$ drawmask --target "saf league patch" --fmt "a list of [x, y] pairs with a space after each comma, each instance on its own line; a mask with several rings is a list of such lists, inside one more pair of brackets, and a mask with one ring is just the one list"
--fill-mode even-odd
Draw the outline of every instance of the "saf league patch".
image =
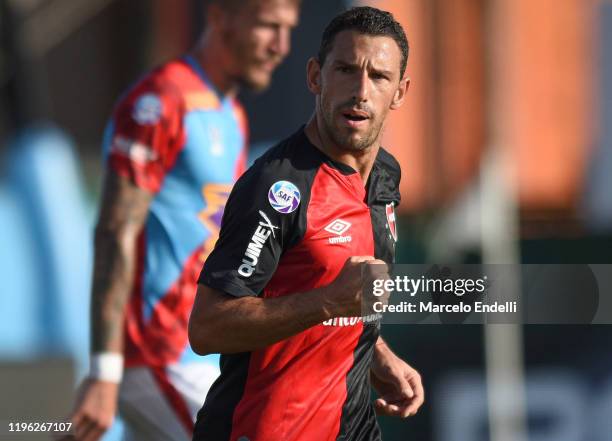
[[146, 93], [137, 99], [134, 105], [132, 116], [135, 121], [141, 125], [154, 125], [160, 120], [163, 112], [163, 105], [161, 99], [156, 94], [150, 93]]
[[288, 214], [296, 210], [299, 205], [301, 196], [298, 188], [292, 183], [288, 181], [278, 181], [270, 187], [268, 194], [268, 198], [271, 205], [277, 212], [284, 214]]
[[389, 232], [396, 243], [398, 239], [397, 232], [396, 220], [394, 208], [394, 203], [386, 204], [386, 215], [388, 226]]

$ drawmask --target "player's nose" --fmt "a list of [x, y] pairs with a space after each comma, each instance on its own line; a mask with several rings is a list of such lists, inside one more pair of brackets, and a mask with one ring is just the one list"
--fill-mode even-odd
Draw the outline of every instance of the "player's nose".
[[289, 28], [284, 26], [279, 26], [276, 30], [275, 35], [270, 48], [272, 53], [273, 53], [280, 58], [286, 57], [290, 51], [291, 47], [291, 32]]
[[368, 74], [364, 69], [359, 75], [355, 77], [353, 85], [353, 99], [357, 102], [364, 102], [368, 101], [369, 91], [369, 79]]

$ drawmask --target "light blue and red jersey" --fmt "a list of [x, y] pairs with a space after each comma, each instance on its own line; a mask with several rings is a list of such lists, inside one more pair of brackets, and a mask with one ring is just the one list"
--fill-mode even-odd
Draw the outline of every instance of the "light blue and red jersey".
[[169, 364], [203, 360], [191, 350], [188, 342], [187, 325], [195, 295], [199, 273], [218, 236], [223, 210], [233, 184], [246, 168], [247, 121], [244, 111], [236, 100], [219, 94], [194, 59], [188, 56], [161, 66], [142, 79], [119, 101], [105, 133], [104, 149], [107, 166], [118, 174], [131, 180], [135, 185], [154, 194], [145, 226], [138, 242], [138, 261], [134, 286], [125, 321], [125, 354], [127, 367], [147, 365], [161, 367]]

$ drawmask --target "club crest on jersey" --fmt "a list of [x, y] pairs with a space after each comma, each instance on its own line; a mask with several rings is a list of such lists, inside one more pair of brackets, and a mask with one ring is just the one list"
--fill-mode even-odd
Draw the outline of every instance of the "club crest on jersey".
[[389, 231], [394, 241], [397, 242], [398, 239], [397, 232], [396, 220], [394, 208], [394, 203], [386, 204], [386, 215], [388, 226]]
[[162, 113], [162, 108], [163, 110], [161, 99], [156, 94], [148, 93], [139, 97], [135, 102], [132, 114], [133, 119], [138, 123], [142, 125], [154, 125], [160, 120]]
[[278, 181], [270, 187], [268, 194], [268, 198], [271, 205], [276, 211], [285, 214], [295, 211], [299, 205], [301, 196], [298, 188], [292, 183], [288, 181]]

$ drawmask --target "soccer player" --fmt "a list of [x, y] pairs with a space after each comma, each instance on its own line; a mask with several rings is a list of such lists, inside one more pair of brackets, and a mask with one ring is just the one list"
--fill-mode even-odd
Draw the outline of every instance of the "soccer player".
[[80, 389], [72, 419], [78, 440], [97, 440], [111, 424], [118, 406], [126, 427], [126, 438], [140, 440], [190, 440], [197, 410], [201, 407], [209, 387], [218, 374], [218, 366], [196, 355], [188, 345], [187, 325], [202, 264], [216, 241], [225, 204], [233, 183], [245, 169], [247, 120], [235, 97], [240, 85], [262, 90], [269, 85], [272, 73], [290, 50], [290, 31], [298, 21], [299, 0], [209, 0], [206, 28], [194, 51], [156, 69], [144, 77], [120, 99], [106, 131], [104, 143], [106, 170], [101, 210], [95, 236], [95, 262], [92, 301], [92, 347], [91, 372]]
[[[386, 265], [394, 260], [395, 240], [394, 208], [399, 202], [400, 165], [379, 143], [388, 112], [402, 105], [409, 83], [405, 73], [409, 46], [402, 27], [388, 12], [360, 6], [335, 17], [324, 32], [318, 56], [307, 61], [307, 84], [316, 98], [314, 115], [307, 125], [263, 155], [238, 181], [229, 198], [217, 244], [204, 265], [189, 325], [189, 339], [195, 351], [202, 354], [221, 353], [221, 374], [211, 388], [195, 425], [194, 441], [272, 441], [379, 440], [381, 436], [375, 413], [405, 417], [415, 414], [425, 398], [419, 373], [393, 353], [379, 335], [379, 322], [362, 319], [362, 270], [368, 279], [387, 272]], [[373, 405], [370, 400], [370, 384], [380, 393]]]

